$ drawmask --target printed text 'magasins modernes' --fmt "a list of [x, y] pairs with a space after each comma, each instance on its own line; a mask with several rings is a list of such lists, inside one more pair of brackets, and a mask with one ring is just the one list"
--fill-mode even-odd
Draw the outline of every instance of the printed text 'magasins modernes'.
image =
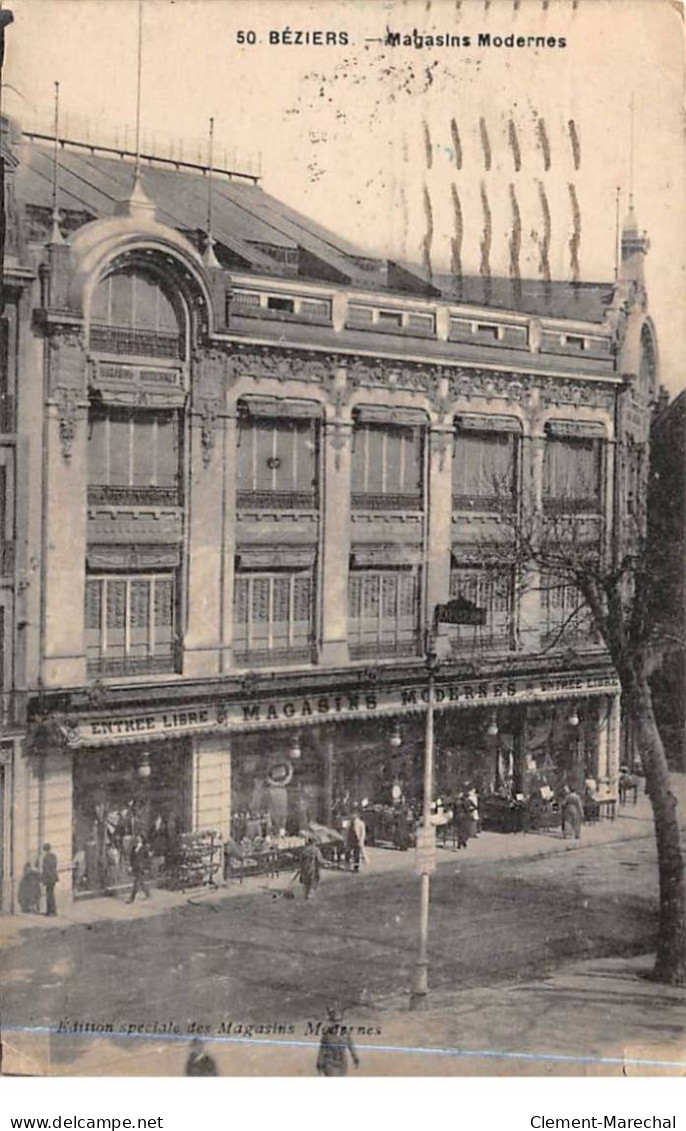
[[475, 36], [471, 35], [456, 35], [449, 33], [420, 33], [416, 28], [407, 33], [388, 30], [384, 42], [387, 47], [411, 47], [419, 49], [446, 48], [532, 48], [536, 49], [563, 48], [567, 47], [567, 38], [562, 36], [517, 35], [513, 33], [502, 35], [494, 35], [490, 33], [479, 33]]

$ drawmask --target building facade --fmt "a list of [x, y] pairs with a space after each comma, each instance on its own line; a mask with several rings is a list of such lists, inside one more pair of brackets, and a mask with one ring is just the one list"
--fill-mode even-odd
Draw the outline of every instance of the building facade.
[[274, 826], [286, 830], [401, 791], [411, 800], [420, 792], [427, 685], [426, 646], [436, 606], [456, 597], [479, 623], [438, 626], [436, 688], [437, 794], [471, 783], [521, 796], [539, 780], [595, 781], [602, 796], [616, 793], [620, 745], [620, 691], [609, 658], [568, 590], [523, 573], [510, 544], [522, 514], [531, 512], [544, 525], [569, 515], [599, 554], [612, 555], [647, 465], [647, 425], [657, 379], [656, 349], [641, 276], [647, 245], [630, 214], [624, 230], [619, 278], [613, 285], [427, 276], [411, 266], [370, 258], [278, 202], [250, 179], [214, 170], [212, 237], [205, 232], [209, 170], [151, 160], [138, 176], [127, 157], [60, 141], [58, 214], [51, 207], [53, 153], [43, 140], [24, 134], [13, 139], [17, 283], [8, 290], [5, 317], [14, 325], [17, 435], [2, 451], [25, 450], [17, 495], [22, 619], [9, 631], [15, 666], [8, 687], [23, 687], [28, 724], [12, 746], [12, 850], [4, 864], [7, 893], [45, 839], [54, 846], [63, 872], [62, 897], [99, 890], [109, 832], [115, 823], [166, 840], [180, 832], [211, 830], [225, 838], [246, 813], [268, 813]]
[[651, 527], [651, 544], [657, 548], [652, 568], [655, 572], [659, 621], [665, 626], [665, 658], [651, 681], [656, 714], [669, 763], [676, 770], [686, 772], [686, 557], [684, 552], [686, 537], [686, 392], [682, 392], [670, 403], [662, 403], [655, 415], [651, 436], [651, 487], [649, 497], [649, 511]]

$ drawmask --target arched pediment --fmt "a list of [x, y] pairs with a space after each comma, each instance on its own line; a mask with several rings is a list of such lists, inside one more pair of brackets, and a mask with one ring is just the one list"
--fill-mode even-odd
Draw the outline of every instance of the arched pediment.
[[209, 333], [212, 328], [212, 301], [201, 257], [191, 243], [176, 231], [151, 219], [123, 216], [115, 216], [85, 225], [72, 236], [68, 243], [71, 267], [68, 294], [68, 308], [87, 320], [93, 293], [104, 277], [118, 270], [139, 269], [155, 273], [166, 280], [167, 287], [178, 288]]

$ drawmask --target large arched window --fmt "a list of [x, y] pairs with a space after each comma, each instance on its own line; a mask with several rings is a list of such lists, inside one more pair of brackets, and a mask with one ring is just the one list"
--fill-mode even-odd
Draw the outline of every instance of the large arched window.
[[182, 312], [156, 277], [138, 269], [127, 269], [110, 274], [97, 285], [92, 298], [90, 316], [90, 346], [92, 350], [109, 354], [177, 359], [185, 357], [185, 338]]

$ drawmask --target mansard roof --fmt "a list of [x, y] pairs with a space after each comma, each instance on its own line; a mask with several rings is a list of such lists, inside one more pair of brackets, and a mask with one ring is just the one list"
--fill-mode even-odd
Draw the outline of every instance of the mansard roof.
[[[229, 270], [280, 278], [325, 281], [362, 290], [440, 298], [458, 304], [513, 311], [532, 316], [601, 323], [612, 298], [614, 284], [607, 282], [578, 283], [524, 279], [516, 283], [510, 278], [434, 274], [429, 277], [418, 265], [393, 262], [374, 257], [264, 191], [254, 179], [241, 179], [220, 170], [213, 173], [213, 235], [219, 264]], [[92, 220], [111, 216], [132, 190], [135, 165], [128, 157], [102, 153], [98, 148], [66, 143], [59, 148], [59, 206], [65, 229], [72, 230]], [[207, 171], [166, 160], [144, 162], [142, 169], [143, 187], [156, 206], [157, 221], [184, 234], [195, 246], [203, 246], [207, 212]], [[37, 227], [51, 210], [53, 149], [50, 143], [24, 134], [22, 158], [17, 175], [17, 192]]]

